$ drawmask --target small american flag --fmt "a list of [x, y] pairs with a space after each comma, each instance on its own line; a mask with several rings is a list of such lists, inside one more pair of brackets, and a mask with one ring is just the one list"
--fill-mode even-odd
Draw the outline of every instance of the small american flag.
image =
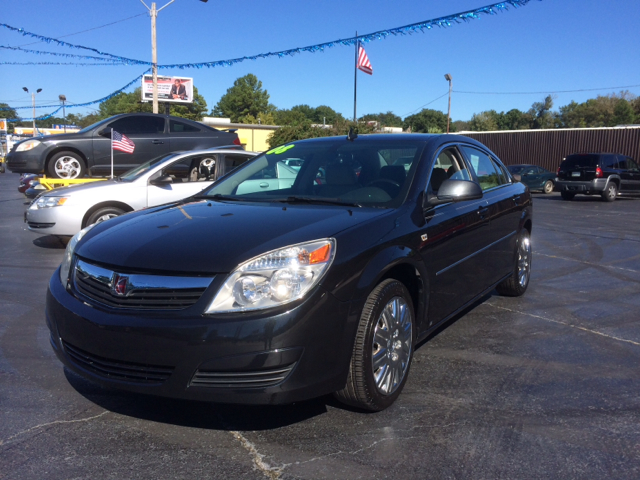
[[358, 60], [356, 68], [372, 76], [373, 71], [372, 67], [367, 55], [361, 42], [358, 42]]
[[127, 153], [133, 153], [135, 148], [134, 142], [124, 135], [119, 133], [114, 130], [112, 133], [112, 146], [113, 150], [118, 150]]

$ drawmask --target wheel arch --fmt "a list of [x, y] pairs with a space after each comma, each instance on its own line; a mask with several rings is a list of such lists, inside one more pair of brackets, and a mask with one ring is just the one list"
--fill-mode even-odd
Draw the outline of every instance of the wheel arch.
[[90, 216], [96, 211], [102, 208], [109, 207], [118, 208], [122, 210], [126, 213], [134, 211], [132, 207], [125, 203], [117, 201], [106, 201], [97, 204], [93, 206], [85, 213], [83, 217], [81, 226], [83, 228], [87, 226], [86, 224]]

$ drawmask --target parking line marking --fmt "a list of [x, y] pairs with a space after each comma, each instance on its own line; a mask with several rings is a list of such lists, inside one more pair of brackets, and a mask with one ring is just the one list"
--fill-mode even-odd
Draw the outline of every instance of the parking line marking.
[[539, 319], [558, 324], [582, 330], [591, 333], [615, 340], [631, 344], [636, 346], [640, 346], [640, 342], [637, 342], [617, 337], [593, 330], [577, 325], [556, 320], [538, 315], [533, 314], [511, 309], [493, 304], [494, 303], [485, 302], [485, 304], [496, 308], [508, 311], [513, 313], [517, 313]]
[[592, 266], [610, 268], [630, 272], [636, 273], [640, 273], [640, 271], [637, 270], [620, 267], [604, 264], [589, 262], [583, 260], [575, 259], [567, 257], [563, 257], [554, 255], [549, 255], [534, 251], [533, 253], [536, 255], [545, 256], [545, 257], [577, 262]]

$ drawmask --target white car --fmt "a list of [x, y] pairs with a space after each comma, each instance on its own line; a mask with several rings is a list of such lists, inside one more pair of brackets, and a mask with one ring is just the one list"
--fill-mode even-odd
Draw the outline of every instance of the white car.
[[233, 149], [211, 149], [205, 150], [174, 153], [157, 158], [143, 164], [114, 179], [55, 189], [34, 199], [25, 213], [25, 220], [30, 230], [39, 234], [69, 236], [74, 235], [87, 225], [107, 220], [125, 213], [182, 199], [196, 194], [230, 171], [254, 157], [257, 153]]

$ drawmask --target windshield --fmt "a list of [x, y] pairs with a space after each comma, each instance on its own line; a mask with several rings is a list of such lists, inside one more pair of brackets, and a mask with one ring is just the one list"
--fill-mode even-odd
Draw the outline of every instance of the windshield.
[[177, 154], [170, 154], [166, 155], [162, 155], [144, 163], [130, 170], [118, 177], [118, 179], [124, 182], [132, 182], [146, 173], [159, 163], [166, 161], [172, 158], [177, 156]]
[[404, 139], [400, 141], [389, 134], [386, 139], [378, 137], [371, 139], [362, 136], [353, 141], [348, 141], [345, 137], [305, 140], [284, 145], [266, 152], [225, 177], [199, 196], [210, 197], [216, 196], [225, 200], [330, 204], [384, 207], [399, 205], [406, 195], [412, 179], [423, 142]]
[[104, 119], [90, 125], [82, 129], [77, 133], [84, 133], [89, 131], [93, 129], [98, 126], [108, 122], [111, 118], [112, 117], [105, 119]]
[[575, 154], [573, 155], [569, 155], [562, 163], [561, 167], [563, 168], [593, 167], [597, 167], [600, 156], [592, 154]]
[[526, 166], [507, 166], [508, 170], [513, 174], [520, 174], [525, 170]]

